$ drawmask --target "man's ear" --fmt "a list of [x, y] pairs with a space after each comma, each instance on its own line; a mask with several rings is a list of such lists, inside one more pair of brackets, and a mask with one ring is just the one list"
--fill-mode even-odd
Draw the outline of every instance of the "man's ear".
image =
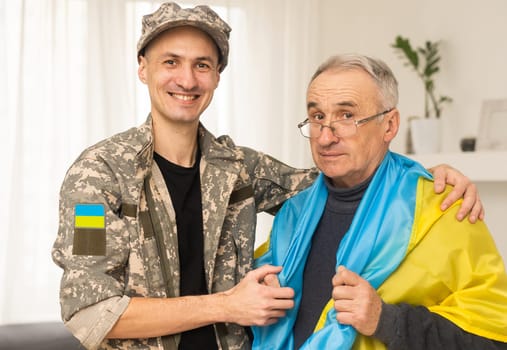
[[138, 68], [138, 76], [141, 82], [142, 82], [145, 84], [147, 84], [147, 79], [146, 75], [147, 63], [146, 59], [144, 56], [140, 55], [138, 58], [139, 65]]
[[397, 108], [394, 108], [393, 111], [389, 112], [385, 117], [385, 125], [384, 142], [388, 142], [392, 141], [397, 134], [399, 129], [400, 119], [399, 112]]

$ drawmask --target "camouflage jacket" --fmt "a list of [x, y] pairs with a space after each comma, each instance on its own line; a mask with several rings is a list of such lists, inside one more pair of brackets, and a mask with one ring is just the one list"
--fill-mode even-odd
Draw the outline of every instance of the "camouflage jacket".
[[[151, 117], [142, 125], [107, 139], [85, 150], [68, 170], [60, 191], [59, 232], [53, 248], [53, 260], [64, 270], [61, 284], [60, 297], [62, 317], [67, 326], [86, 348], [94, 349], [177, 349], [179, 335], [158, 338], [125, 340], [104, 338], [127, 307], [131, 297], [179, 297], [179, 265], [175, 216], [165, 182], [153, 158], [152, 122]], [[200, 170], [202, 199], [205, 273], [208, 290], [213, 293], [228, 290], [241, 280], [252, 267], [256, 218], [256, 213], [262, 211], [274, 212], [287, 199], [309, 185], [316, 176], [316, 171], [296, 170], [264, 154], [248, 148], [236, 146], [228, 136], [216, 138], [200, 125], [198, 135], [201, 152]], [[243, 327], [233, 324], [214, 325], [220, 349], [249, 349], [250, 345]]]

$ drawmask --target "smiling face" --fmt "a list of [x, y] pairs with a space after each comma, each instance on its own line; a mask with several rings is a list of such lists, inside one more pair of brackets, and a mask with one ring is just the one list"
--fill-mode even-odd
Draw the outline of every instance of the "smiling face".
[[197, 126], [200, 116], [210, 103], [219, 81], [218, 51], [214, 42], [207, 34], [193, 27], [186, 26], [175, 28], [162, 33], [147, 46], [144, 56], [140, 56], [138, 73], [140, 80], [148, 86], [151, 103], [151, 111], [154, 122], [172, 124]]
[[[399, 116], [396, 108], [382, 117], [357, 126], [357, 132], [353, 135], [345, 137], [335, 137], [330, 128], [323, 128], [320, 137], [309, 139], [313, 158], [316, 165], [325, 175], [332, 179], [335, 186], [340, 187], [351, 187], [361, 183], [371, 176], [384, 157], [388, 149], [389, 143], [397, 133], [399, 122]], [[331, 121], [347, 118], [359, 120], [381, 112], [380, 96], [378, 87], [371, 76], [361, 69], [332, 69], [323, 72], [312, 81], [307, 92], [307, 114], [310, 121], [322, 123], [328, 126]]]

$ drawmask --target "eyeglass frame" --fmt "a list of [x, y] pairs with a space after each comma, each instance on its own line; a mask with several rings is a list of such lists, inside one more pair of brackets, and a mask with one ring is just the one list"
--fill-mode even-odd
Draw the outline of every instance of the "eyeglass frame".
[[[321, 136], [323, 128], [326, 127], [330, 129], [332, 133], [335, 137], [345, 137], [343, 136], [339, 136], [335, 134], [335, 128], [333, 128], [332, 124], [350, 120], [352, 119], [344, 119], [336, 120], [331, 122], [327, 125], [322, 123], [314, 122], [310, 122], [307, 117], [304, 121], [300, 122], [297, 126], [300, 132], [303, 137], [311, 139], [312, 137], [304, 135], [301, 128], [306, 125], [313, 124], [320, 125], [319, 136], [314, 137], [312, 138], [317, 138]], [[395, 106], [384, 111], [368, 117], [362, 119], [356, 120], [352, 120], [356, 128], [354, 133], [346, 136], [351, 136], [356, 134], [358, 126], [368, 122], [393, 111], [395, 108]]]

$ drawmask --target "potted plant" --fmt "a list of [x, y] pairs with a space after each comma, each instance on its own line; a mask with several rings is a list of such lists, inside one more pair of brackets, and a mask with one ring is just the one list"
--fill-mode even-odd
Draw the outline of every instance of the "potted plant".
[[[409, 118], [409, 136], [411, 139], [407, 140], [407, 144], [412, 146], [415, 153], [434, 152], [438, 152], [440, 147], [440, 132], [438, 128], [435, 124], [439, 125], [438, 119], [441, 117], [443, 106], [453, 100], [449, 97], [444, 95], [437, 96], [435, 90], [435, 82], [434, 77], [440, 70], [439, 64], [441, 59], [439, 52], [439, 48], [440, 42], [426, 41], [424, 46], [414, 48], [411, 44], [409, 39], [401, 36], [397, 36], [392, 46], [402, 59], [405, 61], [405, 65], [411, 67], [422, 81], [424, 88], [424, 118], [412, 117]], [[423, 131], [427, 127], [429, 134], [419, 137], [419, 131]], [[435, 143], [432, 145], [428, 142], [434, 137]], [[411, 149], [407, 149], [407, 153], [411, 153]], [[420, 138], [423, 144], [418, 144]], [[432, 123], [433, 125], [425, 126]]]

